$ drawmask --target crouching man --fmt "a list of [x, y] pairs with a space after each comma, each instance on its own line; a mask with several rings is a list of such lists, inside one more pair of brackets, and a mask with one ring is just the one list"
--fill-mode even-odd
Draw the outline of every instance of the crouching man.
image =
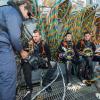
[[78, 42], [76, 46], [78, 54], [79, 54], [79, 56], [80, 60], [79, 58], [80, 63], [78, 67], [79, 78], [82, 82], [84, 80], [82, 79], [91, 80], [92, 77], [93, 79], [93, 64], [92, 60], [94, 55], [94, 53], [96, 49], [95, 45], [91, 40], [91, 33], [89, 32], [85, 32], [84, 34], [84, 38], [79, 41]]
[[[50, 65], [51, 55], [50, 50], [48, 45], [41, 39], [41, 35], [39, 31], [38, 30], [34, 30], [33, 35], [33, 37], [31, 41], [30, 42], [31, 45], [33, 45], [32, 48], [33, 46], [33, 51], [32, 51], [30, 56], [28, 60], [30, 61], [24, 60], [22, 60], [23, 71], [26, 83], [26, 84], [28, 87], [28, 93], [31, 93], [32, 91], [32, 69], [37, 68], [48, 68], [48, 70], [44, 77], [43, 78], [43, 84], [42, 82], [43, 87], [44, 87], [50, 83], [52, 77], [54, 72], [56, 71], [56, 67], [52, 68], [51, 63]], [[51, 92], [52, 90], [53, 89], [49, 86], [46, 90], [47, 92]], [[44, 63], [46, 60], [46, 64]], [[43, 61], [41, 60], [46, 59]], [[37, 62], [38, 64], [38, 65], [36, 64]], [[35, 63], [34, 61], [35, 59]], [[30, 100], [29, 98], [28, 100]]]

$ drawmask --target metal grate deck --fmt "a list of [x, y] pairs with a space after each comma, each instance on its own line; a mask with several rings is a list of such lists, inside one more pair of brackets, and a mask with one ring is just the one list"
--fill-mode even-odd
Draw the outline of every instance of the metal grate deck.
[[[91, 86], [84, 86], [79, 89], [75, 91], [76, 90], [68, 90], [66, 87], [66, 93], [65, 100], [98, 100], [95, 96], [95, 94], [97, 91], [94, 85], [94, 84]], [[62, 100], [63, 92], [63, 88], [64, 90], [62, 80], [60, 80], [55, 82], [51, 85], [51, 86], [53, 90], [51, 93], [47, 93], [46, 91], [42, 92], [36, 99], [37, 100]], [[17, 96], [17, 100], [22, 100], [22, 97], [25, 95], [26, 91], [27, 90], [23, 89], [19, 91]], [[35, 86], [33, 89], [32, 96], [34, 96], [37, 92], [41, 90], [43, 88], [40, 86]], [[79, 82], [79, 80], [77, 78], [73, 77], [72, 80], [72, 84], [77, 86], [77, 82]]]

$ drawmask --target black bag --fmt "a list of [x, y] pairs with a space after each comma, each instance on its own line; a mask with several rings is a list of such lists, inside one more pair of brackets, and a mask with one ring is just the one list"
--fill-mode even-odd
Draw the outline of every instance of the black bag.
[[46, 60], [44, 58], [40, 57], [38, 59], [39, 64], [39, 68], [44, 69], [48, 68], [48, 64]]
[[49, 68], [48, 67], [48, 62], [44, 59], [41, 57], [31, 56], [28, 60], [29, 64], [32, 66], [32, 69], [40, 69], [38, 68], [43, 69]]
[[32, 56], [28, 59], [28, 61], [34, 71], [35, 70], [39, 68], [39, 66], [38, 57]]

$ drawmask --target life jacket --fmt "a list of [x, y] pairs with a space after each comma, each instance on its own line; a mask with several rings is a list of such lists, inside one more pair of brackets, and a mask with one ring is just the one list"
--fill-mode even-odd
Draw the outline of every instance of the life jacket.
[[43, 40], [41, 40], [40, 45], [40, 54], [43, 56], [47, 55], [46, 54], [45, 47], [44, 49], [45, 43], [45, 41]]
[[74, 41], [70, 41], [71, 45], [66, 41], [63, 41], [61, 45], [65, 47], [65, 48], [69, 48], [70, 46], [72, 49], [75, 44], [75, 42]]
[[80, 39], [80, 47], [83, 48], [88, 48], [86, 47], [91, 48], [92, 48], [91, 41], [90, 42], [88, 46], [85, 42], [86, 41], [82, 39], [81, 41]]
[[[42, 39], [41, 42], [38, 44], [36, 44], [31, 38], [29, 43], [28, 44], [28, 48], [31, 49], [29, 50], [33, 52], [30, 52], [34, 54], [34, 50], [37, 51], [39, 51], [37, 52], [41, 54], [39, 55], [45, 55], [46, 53], [44, 46], [45, 46], [45, 43]], [[37, 47], [38, 45], [38, 49], [36, 49]]]
[[84, 40], [81, 40], [80, 43], [81, 48], [83, 48], [85, 45]]

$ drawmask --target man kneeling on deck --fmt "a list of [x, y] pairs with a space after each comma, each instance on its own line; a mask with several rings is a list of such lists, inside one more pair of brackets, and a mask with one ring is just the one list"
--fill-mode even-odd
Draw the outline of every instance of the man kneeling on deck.
[[[33, 45], [33, 51], [31, 53], [29, 58], [25, 60], [22, 60], [22, 63], [24, 75], [26, 83], [27, 87], [28, 85], [28, 90], [31, 91], [27, 93], [31, 93], [32, 91], [32, 81], [31, 76], [32, 78], [32, 68], [33, 70], [36, 69], [41, 68], [41, 69], [45, 68], [48, 69], [48, 70], [44, 77], [43, 78], [43, 84], [42, 82], [43, 87], [44, 87], [49, 84], [52, 78], [53, 74], [56, 70], [56, 66], [52, 67], [50, 62], [51, 58], [51, 55], [49, 47], [42, 39], [41, 41], [41, 35], [39, 31], [38, 30], [34, 30], [33, 35], [33, 37], [29, 43], [29, 44]], [[52, 90], [53, 89], [49, 86], [46, 90], [47, 92], [51, 92]], [[26, 100], [31, 100], [29, 99], [23, 99]], [[27, 98], [27, 96], [24, 97]]]

